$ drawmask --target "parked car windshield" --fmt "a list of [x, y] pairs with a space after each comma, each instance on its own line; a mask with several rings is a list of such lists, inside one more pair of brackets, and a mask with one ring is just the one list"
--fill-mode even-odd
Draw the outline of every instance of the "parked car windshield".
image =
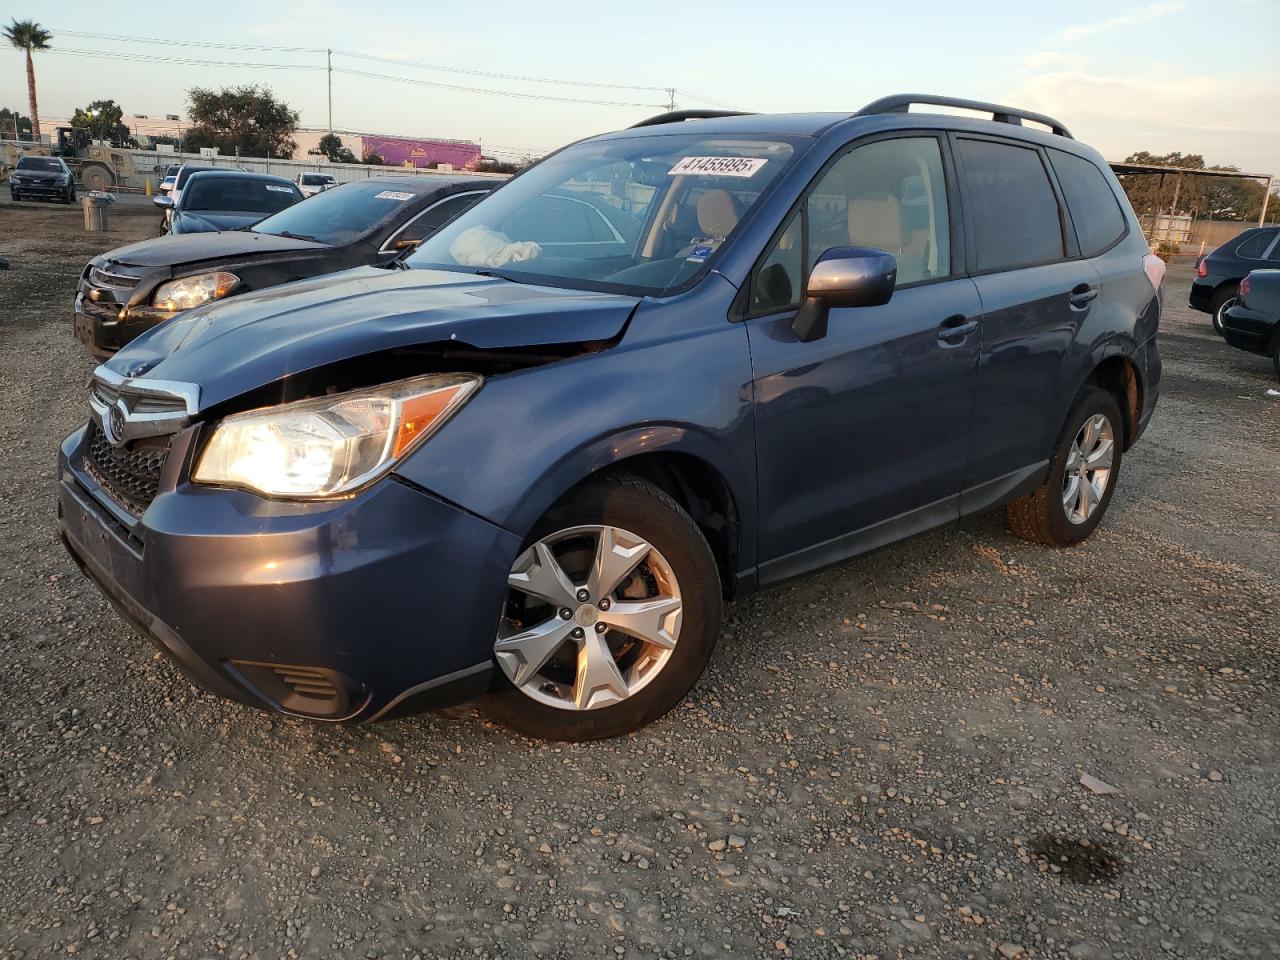
[[52, 158], [32, 157], [23, 157], [18, 160], [17, 169], [28, 171], [32, 170], [62, 173], [62, 166], [61, 161]]
[[527, 282], [655, 295], [684, 286], [710, 264], [763, 193], [787, 165], [795, 149], [789, 142], [736, 136], [655, 135], [573, 145], [543, 161], [475, 205], [425, 241], [406, 261], [410, 267], [489, 273]]
[[407, 204], [419, 197], [423, 191], [373, 178], [344, 184], [317, 194], [300, 204], [259, 222], [251, 228], [254, 232], [299, 237], [331, 245], [339, 245], [355, 241], [398, 213]]
[[332, 176], [320, 174], [303, 174], [301, 178], [301, 184], [309, 186], [314, 186], [323, 185], [336, 182]]
[[293, 185], [230, 177], [206, 177], [194, 177], [188, 185], [181, 202], [181, 210], [199, 212], [256, 212], [266, 214], [277, 212], [295, 203], [302, 197]]

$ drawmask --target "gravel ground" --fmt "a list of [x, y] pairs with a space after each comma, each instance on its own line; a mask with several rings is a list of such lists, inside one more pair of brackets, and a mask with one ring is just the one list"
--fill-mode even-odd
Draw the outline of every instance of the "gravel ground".
[[[622, 741], [573, 746], [529, 742], [474, 717], [452, 722], [431, 715], [365, 728], [336, 728], [271, 716], [205, 696], [125, 626], [68, 560], [55, 539], [52, 468], [57, 441], [85, 417], [84, 385], [92, 366], [68, 331], [74, 278], [91, 252], [154, 233], [155, 214], [120, 209], [105, 241], [84, 236], [78, 209], [0, 203], [0, 254], [13, 262], [0, 276], [0, 445], [0, 526], [0, 957], [182, 958], [645, 957], [1267, 957], [1280, 955], [1280, 701], [1278, 697], [1280, 409], [1268, 360], [1228, 349], [1185, 304], [1191, 269], [1181, 264], [1168, 281], [1164, 394], [1149, 434], [1128, 457], [1108, 519], [1088, 544], [1061, 552], [1013, 539], [998, 513], [968, 521], [731, 605], [713, 665], [695, 692], [666, 719]], [[1079, 784], [1084, 773], [1116, 788], [1100, 795]]]

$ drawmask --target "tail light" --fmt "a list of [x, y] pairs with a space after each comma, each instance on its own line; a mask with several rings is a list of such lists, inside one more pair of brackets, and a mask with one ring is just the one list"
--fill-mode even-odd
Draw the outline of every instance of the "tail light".
[[1164, 261], [1154, 254], [1146, 254], [1143, 259], [1143, 269], [1155, 292], [1160, 293], [1163, 280], [1167, 269]]
[[1251, 274], [1245, 276], [1240, 282], [1238, 288], [1237, 302], [1243, 305], [1245, 299], [1251, 291]]
[[1203, 278], [1207, 276], [1207, 267], [1205, 258], [1201, 257], [1197, 262], [1197, 277]]

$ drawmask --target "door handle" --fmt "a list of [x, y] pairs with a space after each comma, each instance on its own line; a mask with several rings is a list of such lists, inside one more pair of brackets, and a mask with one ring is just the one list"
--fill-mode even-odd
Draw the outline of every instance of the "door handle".
[[1072, 308], [1076, 310], [1083, 310], [1087, 308], [1090, 302], [1098, 296], [1098, 289], [1087, 284], [1081, 284], [1073, 288], [1069, 296], [1069, 301]]
[[938, 331], [938, 340], [947, 345], [957, 345], [978, 329], [978, 323], [977, 319], [971, 319], [962, 314], [958, 314], [947, 318], [940, 325]]

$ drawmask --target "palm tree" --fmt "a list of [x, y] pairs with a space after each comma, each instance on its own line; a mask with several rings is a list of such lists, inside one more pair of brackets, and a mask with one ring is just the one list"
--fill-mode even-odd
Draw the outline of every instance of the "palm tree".
[[52, 35], [33, 20], [15, 21], [3, 29], [3, 34], [16, 49], [25, 50], [30, 117], [32, 125], [32, 132], [38, 143], [40, 138], [40, 128], [34, 67], [32, 55], [33, 51], [48, 49]]

